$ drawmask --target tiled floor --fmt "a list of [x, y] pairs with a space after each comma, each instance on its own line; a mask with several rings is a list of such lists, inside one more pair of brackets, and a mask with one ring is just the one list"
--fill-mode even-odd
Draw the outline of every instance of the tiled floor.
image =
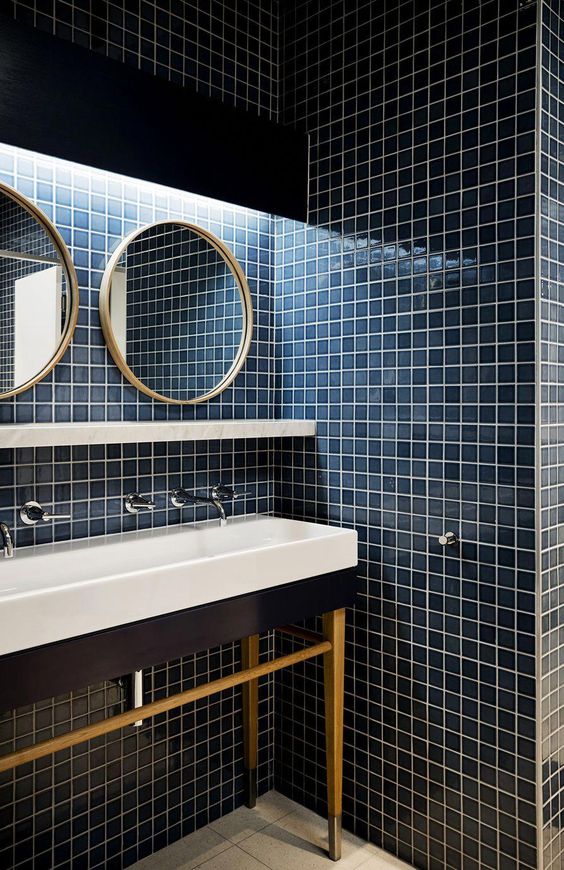
[[254, 870], [316, 870], [326, 868], [347, 870], [410, 870], [407, 865], [373, 846], [364, 842], [347, 832], [343, 832], [342, 859], [337, 865], [327, 857], [327, 826], [325, 820], [291, 801], [273, 790], [258, 800], [256, 809], [241, 808], [167, 848], [135, 864], [137, 870]]

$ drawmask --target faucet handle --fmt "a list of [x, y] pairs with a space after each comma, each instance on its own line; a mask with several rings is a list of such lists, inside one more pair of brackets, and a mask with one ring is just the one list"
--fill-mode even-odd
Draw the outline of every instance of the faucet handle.
[[46, 510], [36, 501], [28, 500], [20, 509], [20, 517], [23, 523], [27, 525], [35, 525], [40, 521], [48, 522], [60, 519], [71, 519], [71, 514], [60, 514], [50, 513]]
[[177, 487], [170, 492], [171, 502], [174, 507], [181, 508], [189, 504], [196, 504], [198, 500], [197, 496], [187, 491], [181, 487]]
[[251, 494], [249, 490], [238, 491], [235, 489], [219, 483], [213, 486], [211, 492], [212, 498], [217, 499], [221, 501], [226, 500], [236, 500], [241, 497]]
[[129, 513], [136, 514], [143, 510], [153, 511], [155, 506], [155, 502], [144, 497], [136, 493], [130, 493], [125, 499], [125, 508]]

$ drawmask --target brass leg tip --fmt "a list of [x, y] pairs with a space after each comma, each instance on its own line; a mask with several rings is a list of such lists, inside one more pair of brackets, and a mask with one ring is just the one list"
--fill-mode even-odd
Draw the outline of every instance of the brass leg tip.
[[257, 794], [257, 768], [245, 769], [245, 803], [246, 807], [253, 808], [256, 806]]
[[341, 816], [330, 816], [328, 818], [329, 847], [329, 856], [331, 860], [336, 861], [340, 860], [341, 856], [341, 843], [342, 839]]

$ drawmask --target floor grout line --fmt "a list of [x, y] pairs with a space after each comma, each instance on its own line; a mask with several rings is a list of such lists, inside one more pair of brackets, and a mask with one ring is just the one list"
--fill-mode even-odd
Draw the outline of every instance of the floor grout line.
[[272, 866], [264, 863], [265, 862], [259, 859], [255, 857], [257, 856], [251, 856], [250, 854], [239, 848], [239, 851], [244, 855], [248, 857], [251, 857], [260, 864], [268, 868], [268, 870], [273, 870]]
[[259, 864], [260, 864], [268, 870], [272, 870], [271, 866], [266, 864], [262, 861], [260, 859], [256, 858], [238, 847], [238, 845], [227, 840], [230, 844], [229, 848], [225, 849], [221, 852], [211, 858], [207, 858], [206, 860], [199, 864], [194, 866], [193, 870], [198, 870], [203, 867], [207, 863], [223, 854], [231, 851], [236, 850], [240, 852], [247, 857], [251, 857]]
[[[269, 849], [264, 847], [264, 843], [257, 846], [260, 857], [254, 853], [254, 847], [243, 848], [244, 844], [248, 847], [252, 838], [271, 836], [282, 841], [288, 836], [294, 841], [304, 841], [304, 869], [307, 865], [307, 857], [310, 851], [317, 853], [320, 851], [327, 858], [326, 848], [319, 841], [320, 833], [317, 822], [326, 822], [320, 816], [297, 804], [286, 808], [276, 818], [266, 819], [261, 814], [261, 797], [257, 802], [256, 813], [243, 807], [237, 808], [243, 812], [238, 833], [237, 826], [229, 829], [234, 836], [239, 836], [251, 823], [249, 813], [263, 823], [261, 827], [251, 830], [235, 842], [234, 840], [212, 827], [220, 818], [198, 830], [211, 834], [211, 848], [213, 853], [206, 857], [196, 852], [187, 860], [194, 860], [193, 870], [201, 870], [207, 866], [212, 870], [218, 866], [225, 866], [226, 859], [223, 855], [231, 852], [231, 859], [227, 858], [227, 866], [236, 860], [235, 848], [239, 854], [239, 863], [242, 855], [248, 861], [253, 861], [256, 868], [262, 867], [272, 870], [280, 866], [280, 848], [276, 848], [276, 855], [271, 855]], [[373, 851], [369, 848], [370, 844], [353, 835], [355, 842], [349, 843], [359, 849], [358, 858], [360, 863], [356, 864], [357, 854], [347, 856], [356, 860], [352, 866], [359, 870], [368, 865], [375, 857], [381, 860], [383, 869], [394, 870], [395, 864], [387, 864], [384, 850]], [[283, 827], [282, 822], [294, 816], [298, 819], [298, 827], [294, 831], [290, 822], [290, 828]], [[151, 856], [154, 863], [147, 864], [147, 870], [159, 867], [158, 851]], [[313, 827], [309, 837], [307, 833], [308, 819], [311, 814]], [[288, 843], [288, 849], [293, 849], [297, 843]], [[266, 802], [265, 812], [272, 811]], [[327, 860], [327, 865], [328, 870], [333, 864]], [[408, 870], [409, 865], [403, 865]], [[274, 810], [279, 812], [280, 807]], [[304, 830], [300, 829], [305, 824]], [[346, 839], [347, 833], [343, 832]], [[186, 839], [193, 835], [187, 835]]]

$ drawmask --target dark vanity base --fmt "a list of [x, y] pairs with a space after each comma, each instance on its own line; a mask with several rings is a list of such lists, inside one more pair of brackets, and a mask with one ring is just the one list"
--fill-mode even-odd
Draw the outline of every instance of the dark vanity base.
[[66, 640], [10, 654], [0, 657], [0, 711], [9, 710], [147, 667], [257, 634], [287, 623], [352, 605], [356, 594], [355, 569], [323, 575], [252, 593]]
[[[118, 714], [13, 751], [0, 757], [0, 772], [28, 764], [153, 717], [238, 686], [242, 687], [244, 761], [247, 807], [255, 806], [258, 739], [258, 691], [260, 678], [317, 657], [323, 660], [329, 830], [329, 857], [336, 862], [341, 857], [345, 607], [354, 603], [356, 591], [355, 572], [351, 570], [323, 575], [198, 607], [0, 657], [0, 707], [9, 709], [103, 680], [231, 641], [241, 640], [241, 668], [226, 676], [133, 708]], [[304, 641], [306, 645], [288, 654], [259, 662], [259, 633], [278, 627]], [[316, 634], [287, 624], [322, 613], [322, 634]]]

